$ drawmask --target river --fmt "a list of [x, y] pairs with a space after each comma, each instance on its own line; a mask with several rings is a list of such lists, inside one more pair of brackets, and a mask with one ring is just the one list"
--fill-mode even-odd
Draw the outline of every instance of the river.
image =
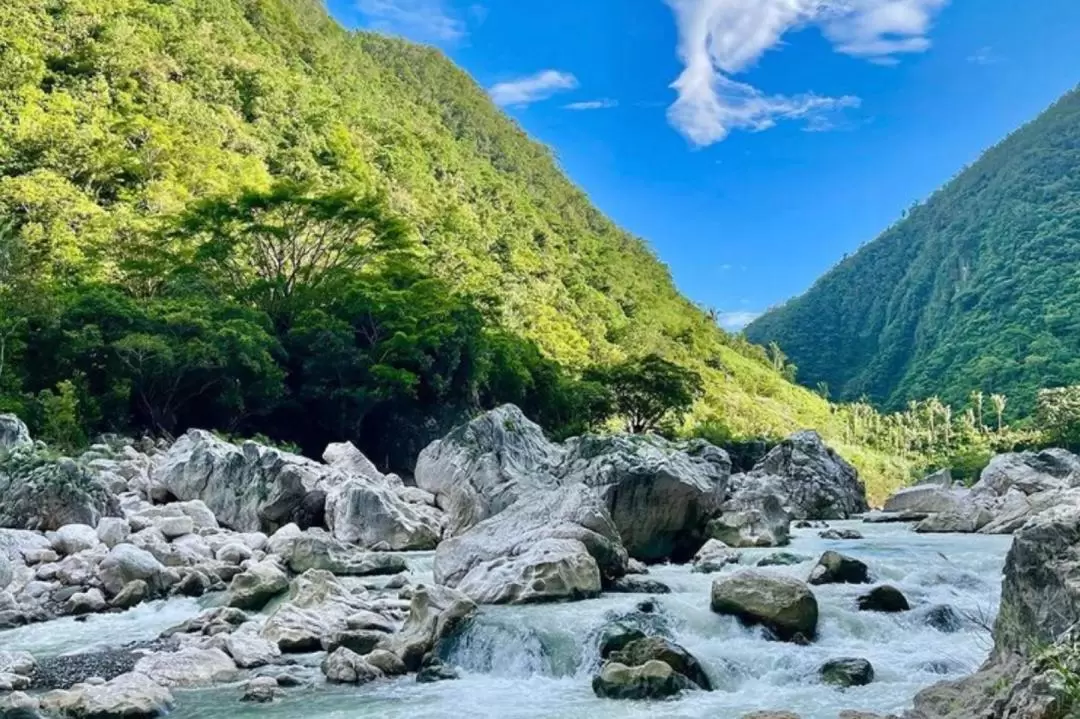
[[[659, 596], [654, 620], [703, 663], [719, 690], [687, 693], [663, 706], [664, 717], [724, 719], [763, 709], [796, 711], [803, 719], [834, 719], [843, 708], [896, 714], [908, 707], [915, 693], [931, 683], [972, 673], [986, 658], [992, 645], [988, 629], [999, 602], [1001, 571], [1012, 536], [916, 535], [909, 526], [834, 522], [830, 526], [856, 528], [865, 539], [834, 541], [819, 539], [817, 529], [795, 530], [789, 552], [809, 558], [802, 564], [764, 569], [804, 579], [822, 552], [831, 548], [867, 562], [875, 582], [892, 584], [908, 597], [913, 610], [895, 615], [856, 611], [855, 599], [868, 585], [831, 585], [814, 588], [821, 614], [818, 640], [808, 648], [765, 640], [760, 633], [709, 611], [710, 584], [717, 575], [693, 574], [688, 567], [654, 567], [650, 575], [672, 587], [672, 594]], [[590, 678], [596, 666], [595, 632], [611, 618], [634, 612], [643, 595], [612, 595], [585, 602], [517, 607], [485, 607], [465, 633], [443, 651], [446, 660], [462, 668], [461, 680], [419, 685], [411, 678], [354, 687], [320, 686], [290, 690], [286, 698], [272, 705], [239, 704], [239, 686], [176, 693], [178, 706], [171, 719], [215, 719], [251, 717], [321, 719], [372, 718], [505, 719], [627, 719], [657, 715], [657, 705], [600, 700], [591, 691]], [[143, 606], [124, 614], [95, 616], [80, 624], [67, 619], [0, 634], [0, 648], [29, 650], [40, 657], [97, 645], [148, 638], [198, 612], [200, 605], [191, 599]], [[816, 669], [828, 659], [857, 656], [871, 661], [877, 677], [869, 686], [841, 690], [819, 683]], [[959, 631], [947, 633], [926, 625], [927, 610], [949, 604], [963, 620]], [[430, 578], [431, 554], [410, 556], [414, 582]], [[751, 564], [776, 550], [743, 550], [743, 565]]]

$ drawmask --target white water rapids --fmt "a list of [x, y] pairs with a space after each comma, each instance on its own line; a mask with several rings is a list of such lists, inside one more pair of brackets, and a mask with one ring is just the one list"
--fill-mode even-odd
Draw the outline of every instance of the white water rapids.
[[[388, 719], [549, 719], [665, 717], [723, 719], [762, 709], [793, 711], [805, 719], [834, 719], [844, 708], [895, 714], [907, 708], [917, 690], [943, 679], [958, 678], [975, 670], [987, 656], [992, 642], [985, 626], [996, 616], [1003, 562], [1012, 537], [968, 535], [918, 535], [909, 526], [833, 522], [831, 526], [856, 528], [866, 536], [863, 540], [827, 541], [817, 537], [818, 529], [795, 530], [792, 545], [782, 550], [809, 558], [801, 565], [765, 568], [804, 579], [824, 549], [834, 549], [867, 562], [875, 584], [893, 584], [909, 598], [913, 611], [896, 615], [857, 611], [854, 600], [873, 585], [832, 585], [813, 588], [822, 612], [818, 640], [808, 648], [765, 640], [760, 632], [709, 611], [710, 585], [718, 575], [693, 574], [688, 566], [653, 567], [650, 576], [671, 586], [673, 594], [657, 596], [657, 618], [672, 638], [700, 660], [718, 688], [712, 692], [693, 691], [662, 705], [597, 699], [589, 683], [596, 667], [595, 634], [609, 619], [632, 612], [645, 595], [614, 594], [586, 602], [518, 607], [485, 607], [464, 634], [443, 651], [446, 660], [462, 669], [461, 680], [419, 685], [412, 677], [355, 687], [319, 686], [288, 690], [286, 698], [272, 705], [240, 704], [238, 686], [176, 693], [177, 705], [171, 719], [215, 719], [251, 717], [321, 719], [371, 718]], [[195, 601], [180, 600], [140, 607], [125, 614], [94, 616], [84, 623], [62, 620], [0, 634], [0, 649], [25, 649], [41, 656], [92, 646], [150, 638], [199, 611]], [[824, 661], [855, 656], [870, 660], [877, 676], [869, 686], [841, 690], [819, 683], [817, 669]], [[948, 634], [925, 624], [927, 610], [949, 604], [964, 620], [961, 630]], [[410, 557], [414, 581], [430, 581], [431, 554]], [[723, 570], [732, 573], [777, 550], [743, 550], [742, 565]]]

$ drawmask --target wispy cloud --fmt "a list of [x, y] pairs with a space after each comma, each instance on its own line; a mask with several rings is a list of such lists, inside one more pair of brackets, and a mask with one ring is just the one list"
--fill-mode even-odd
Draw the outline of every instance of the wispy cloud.
[[384, 32], [408, 37], [415, 40], [439, 43], [456, 42], [467, 34], [467, 24], [450, 10], [443, 0], [356, 0], [356, 7], [365, 18], [370, 28]]
[[735, 130], [759, 131], [773, 126], [781, 119], [805, 120], [815, 130], [826, 126], [814, 118], [860, 105], [857, 97], [829, 97], [810, 92], [793, 95], [769, 94], [733, 78], [753, 66], [767, 51], [779, 45], [787, 32], [813, 24], [818, 26], [838, 52], [884, 64], [895, 62], [900, 54], [924, 52], [931, 44], [927, 36], [934, 16], [949, 0], [666, 0], [674, 11], [679, 32], [679, 53], [685, 69], [673, 85], [679, 96], [669, 110], [670, 122], [694, 144], [708, 145], [722, 140]]
[[496, 84], [490, 90], [490, 95], [496, 104], [503, 106], [526, 106], [535, 102], [549, 98], [557, 93], [578, 88], [578, 82], [573, 74], [553, 70], [545, 70], [532, 75]]
[[605, 98], [596, 100], [570, 103], [563, 106], [565, 110], [582, 111], [608, 109], [618, 107], [618, 100]]
[[991, 46], [986, 46], [981, 48], [968, 57], [967, 60], [970, 63], [984, 66], [996, 64], [1002, 59], [996, 54]]
[[723, 329], [730, 332], [735, 332], [740, 331], [762, 314], [761, 312], [747, 311], [733, 311], [731, 312], [722, 312], [717, 314], [717, 323]]

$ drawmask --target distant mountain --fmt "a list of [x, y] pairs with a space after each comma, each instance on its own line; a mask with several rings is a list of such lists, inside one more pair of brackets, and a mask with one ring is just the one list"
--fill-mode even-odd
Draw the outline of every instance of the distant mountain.
[[881, 406], [897, 409], [911, 399], [938, 395], [945, 401], [961, 405], [973, 390], [1007, 394], [1013, 414], [1030, 410], [1037, 388], [1080, 382], [1080, 90], [1075, 90], [999, 144], [892, 227], [820, 278], [807, 293], [763, 315], [746, 329], [747, 338], [758, 343], [777, 342], [799, 369], [799, 382], [811, 387], [825, 382], [834, 398], [855, 399], [865, 395]]

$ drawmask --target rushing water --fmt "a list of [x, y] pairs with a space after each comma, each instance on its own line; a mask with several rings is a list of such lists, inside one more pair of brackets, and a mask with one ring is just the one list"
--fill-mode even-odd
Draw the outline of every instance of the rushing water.
[[[902, 590], [913, 606], [912, 612], [890, 615], [856, 611], [855, 600], [868, 586], [834, 585], [814, 588], [821, 609], [820, 638], [808, 648], [765, 640], [760, 633], [709, 611], [710, 584], [717, 575], [695, 575], [686, 567], [655, 567], [650, 576], [671, 586], [673, 594], [660, 596], [655, 621], [704, 664], [719, 689], [713, 692], [691, 692], [662, 706], [665, 717], [736, 718], [755, 709], [792, 710], [806, 719], [834, 719], [841, 709], [855, 709], [886, 713], [903, 711], [919, 689], [942, 679], [962, 676], [975, 670], [989, 653], [990, 635], [983, 627], [996, 614], [1002, 565], [1011, 537], [914, 534], [908, 525], [832, 524], [857, 528], [866, 536], [864, 540], [828, 541], [817, 538], [817, 530], [797, 530], [789, 551], [809, 558], [800, 565], [764, 569], [804, 578], [822, 551], [833, 548], [867, 562], [876, 583], [888, 583]], [[275, 705], [242, 705], [237, 687], [179, 693], [174, 719], [220, 719], [228, 717], [339, 719], [359, 717], [402, 718], [523, 719], [632, 718], [658, 715], [656, 704], [599, 700], [591, 692], [590, 679], [596, 665], [595, 632], [614, 616], [633, 612], [642, 595], [607, 595], [599, 599], [571, 604], [485, 608], [465, 633], [444, 651], [447, 660], [463, 669], [461, 680], [422, 685], [409, 678], [357, 687], [320, 686], [294, 691]], [[192, 601], [138, 609], [125, 615], [99, 617], [80, 625], [65, 621], [0, 635], [0, 646], [48, 653], [102, 641], [105, 635], [123, 640], [146, 638], [199, 610]], [[827, 659], [859, 656], [872, 662], [877, 676], [870, 686], [841, 690], [819, 683], [816, 670]], [[960, 631], [946, 634], [925, 624], [926, 611], [935, 605], [950, 605], [965, 621]], [[411, 561], [417, 582], [430, 576], [430, 555], [416, 555]], [[745, 550], [742, 565], [751, 564], [775, 550]]]

